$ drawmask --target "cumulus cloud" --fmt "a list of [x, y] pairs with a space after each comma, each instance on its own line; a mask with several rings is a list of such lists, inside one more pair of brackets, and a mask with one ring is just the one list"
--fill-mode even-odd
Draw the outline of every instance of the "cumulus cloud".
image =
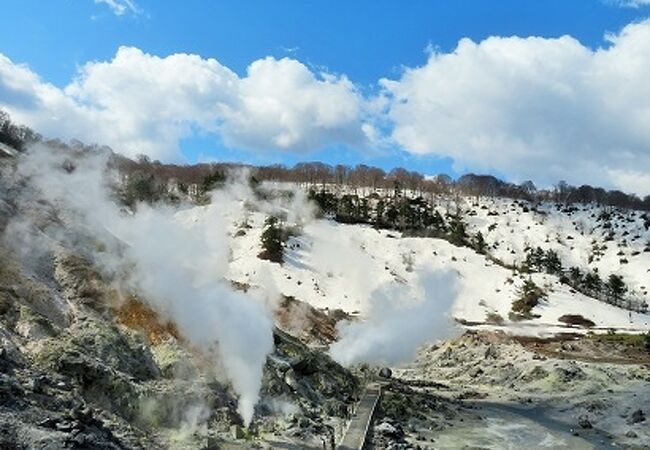
[[81, 67], [75, 79], [66, 88], [60, 89], [42, 80], [28, 68], [0, 55], [0, 106], [6, 108], [18, 122], [26, 123], [44, 134], [106, 144], [127, 155], [145, 154], [164, 160], [180, 160], [179, 141], [196, 133], [210, 133], [220, 136], [228, 146], [256, 150], [307, 151], [335, 144], [364, 146], [372, 132], [365, 119], [363, 98], [347, 78], [326, 73], [316, 74], [297, 60], [285, 58], [279, 60], [269, 57], [252, 62], [243, 78], [217, 61], [190, 54], [176, 54], [165, 57], [152, 56], [132, 47], [121, 47], [111, 61], [88, 63]]
[[604, 47], [591, 49], [568, 35], [557, 38], [490, 37], [479, 43], [463, 38], [451, 53], [432, 51], [424, 65], [405, 69], [398, 79], [380, 79], [378, 95], [364, 96], [347, 76], [315, 72], [294, 58], [266, 58], [253, 61], [242, 76], [217, 61], [186, 53], [157, 57], [132, 47], [121, 47], [112, 60], [90, 62], [80, 67], [75, 79], [62, 88], [52, 85], [25, 66], [0, 55], [0, 105], [19, 121], [48, 136], [71, 138], [108, 145], [130, 157], [142, 153], [166, 161], [183, 161], [179, 141], [198, 134], [216, 137], [230, 148], [258, 151], [306, 152], [338, 144], [358, 149], [389, 145], [420, 155], [452, 157], [457, 171], [494, 171], [515, 182], [530, 179], [543, 186], [563, 179], [573, 184], [588, 183], [645, 195], [649, 193], [650, 153], [650, 82], [650, 21], [629, 24], [617, 34], [608, 35]]
[[544, 183], [563, 179], [575, 183], [588, 182], [648, 194], [644, 176], [630, 177], [620, 176], [627, 172], [650, 173], [650, 85], [646, 78], [650, 70], [650, 21], [627, 25], [619, 34], [607, 36], [609, 46], [593, 50], [569, 36], [551, 39], [541, 38], [491, 37], [479, 43], [464, 38], [451, 53], [432, 52], [423, 67], [407, 68], [398, 80], [380, 80], [389, 101], [387, 114], [393, 123], [392, 139], [415, 154], [452, 156], [458, 170], [496, 170], [518, 180], [531, 179]]

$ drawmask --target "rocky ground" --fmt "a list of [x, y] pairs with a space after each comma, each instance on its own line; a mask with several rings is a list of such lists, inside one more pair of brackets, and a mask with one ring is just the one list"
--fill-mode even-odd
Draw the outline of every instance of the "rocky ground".
[[[375, 428], [379, 448], [442, 448], [457, 447], [506, 448], [650, 448], [650, 428], [646, 416], [650, 411], [650, 366], [642, 338], [625, 340], [602, 337], [568, 338], [547, 340], [515, 339], [499, 333], [469, 331], [459, 338], [423, 350], [413, 365], [396, 371], [397, 384], [417, 392], [432, 405], [436, 405], [436, 399], [448, 399], [454, 410], [422, 422], [398, 411], [386, 412]], [[414, 404], [413, 410], [426, 414], [437, 409]], [[399, 440], [390, 435], [395, 422], [400, 423]], [[416, 398], [411, 395], [401, 396], [402, 402]], [[636, 355], [638, 360], [631, 360], [630, 355]]]
[[[348, 408], [357, 397], [364, 370], [354, 375], [278, 328], [275, 334], [276, 350], [266, 365], [261, 402], [251, 429], [241, 430], [233, 393], [201, 356], [193, 353], [169, 324], [160, 323], [153, 313], [134, 299], [115, 308], [110, 298], [112, 291], [85, 260], [62, 249], [51, 258], [51, 272], [42, 272], [40, 278], [26, 272], [3, 250], [0, 271], [0, 448], [320, 448], [323, 436], [343, 434]], [[514, 339], [497, 333], [469, 332], [457, 339], [424, 349], [413, 365], [396, 371], [392, 381], [386, 383], [371, 439], [377, 449], [473, 447], [500, 448], [534, 442], [552, 447], [577, 448], [643, 448], [650, 440], [647, 415], [650, 402], [650, 375], [646, 350], [637, 341], [609, 336], [544, 340], [527, 338]]]
[[[170, 334], [153, 342], [142, 329], [130, 328], [120, 323], [111, 309], [92, 307], [107, 301], [97, 283], [88, 283], [95, 278], [87, 270], [63, 257], [55, 258], [55, 289], [24, 275], [6, 258], [1, 265], [0, 289], [0, 448], [207, 448], [224, 440], [245, 447], [268, 438], [303, 441], [319, 441], [321, 435], [329, 433], [341, 422], [358, 389], [357, 379], [321, 353], [311, 350], [298, 340], [279, 330], [275, 334], [276, 350], [269, 359], [264, 376], [262, 399], [252, 426], [246, 433], [233, 433], [232, 428], [241, 425], [232, 391], [199, 355], [186, 348], [182, 340]], [[48, 298], [53, 302], [56, 292], [66, 308], [64, 314], [48, 314]]]

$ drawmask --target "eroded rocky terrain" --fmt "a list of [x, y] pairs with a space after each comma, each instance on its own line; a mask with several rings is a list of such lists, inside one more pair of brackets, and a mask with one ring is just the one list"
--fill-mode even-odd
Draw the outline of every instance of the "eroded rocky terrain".
[[246, 448], [272, 441], [285, 442], [321, 443], [321, 437], [342, 430], [347, 408], [358, 394], [360, 386], [357, 378], [320, 351], [311, 349], [298, 339], [276, 328], [273, 335], [274, 349], [264, 368], [260, 400], [250, 427], [244, 429], [237, 411], [237, 396], [211, 357], [194, 348], [178, 331], [172, 322], [164, 320], [134, 293], [122, 289], [119, 279], [112, 279], [100, 272], [90, 257], [100, 244], [87, 231], [60, 215], [54, 205], [45, 201], [38, 207], [18, 200], [30, 186], [9, 184], [4, 177], [0, 187], [0, 231], [3, 235], [0, 250], [0, 448], [25, 449], [92, 448], [218, 448], [229, 445]]
[[[501, 333], [467, 332], [456, 339], [423, 349], [415, 363], [396, 371], [396, 377], [403, 383], [420, 392], [457, 401], [465, 411], [473, 411], [473, 417], [438, 421], [442, 426], [438, 433], [433, 433], [412, 418], [406, 420], [407, 441], [415, 443], [424, 436], [434, 440], [430, 448], [469, 447], [494, 448], [646, 448], [650, 445], [650, 431], [646, 417], [650, 400], [650, 356], [641, 338], [627, 344], [621, 340], [614, 345], [595, 337], [568, 337], [545, 340], [516, 339]], [[377, 426], [381, 435], [382, 421]]]

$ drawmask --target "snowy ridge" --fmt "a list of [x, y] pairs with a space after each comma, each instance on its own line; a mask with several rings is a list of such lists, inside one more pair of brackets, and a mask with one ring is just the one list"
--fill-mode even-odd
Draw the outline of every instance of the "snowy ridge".
[[[507, 263], [520, 264], [525, 257], [524, 249], [528, 246], [538, 246], [545, 250], [550, 249], [557, 251], [565, 267], [596, 268], [603, 278], [612, 273], [623, 276], [630, 288], [637, 291], [639, 295], [647, 295], [650, 285], [650, 229], [645, 229], [642, 211], [620, 210], [592, 205], [578, 205], [562, 213], [563, 208], [549, 203], [540, 204], [533, 210], [523, 202], [515, 203], [511, 200], [501, 199], [481, 200], [479, 207], [470, 207], [477, 214], [467, 219], [472, 232], [481, 231], [491, 247], [490, 253]], [[611, 220], [597, 220], [604, 211], [612, 216]], [[601, 251], [603, 256], [596, 256], [590, 263], [590, 257]], [[600, 250], [594, 252], [594, 243]], [[605, 227], [606, 222], [610, 224], [611, 228]], [[495, 228], [489, 232], [490, 225]]]

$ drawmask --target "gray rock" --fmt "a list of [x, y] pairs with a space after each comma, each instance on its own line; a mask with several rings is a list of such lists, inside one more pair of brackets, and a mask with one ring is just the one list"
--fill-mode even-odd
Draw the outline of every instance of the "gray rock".
[[588, 417], [583, 415], [579, 417], [578, 422], [579, 426], [584, 429], [590, 429], [594, 427]]
[[565, 383], [569, 383], [576, 380], [580, 380], [585, 379], [586, 375], [583, 370], [573, 363], [563, 367], [556, 367], [554, 370], [555, 375], [557, 376], [558, 380]]
[[628, 417], [627, 422], [629, 424], [634, 424], [642, 422], [644, 422], [646, 419], [644, 412], [640, 409], [638, 409], [635, 411]]
[[393, 425], [387, 422], [383, 422], [375, 426], [374, 430], [378, 433], [383, 435], [392, 436], [396, 434], [397, 430]]
[[484, 354], [485, 359], [490, 358], [495, 359], [499, 357], [499, 352], [496, 346], [492, 344], [490, 344], [486, 350]]

